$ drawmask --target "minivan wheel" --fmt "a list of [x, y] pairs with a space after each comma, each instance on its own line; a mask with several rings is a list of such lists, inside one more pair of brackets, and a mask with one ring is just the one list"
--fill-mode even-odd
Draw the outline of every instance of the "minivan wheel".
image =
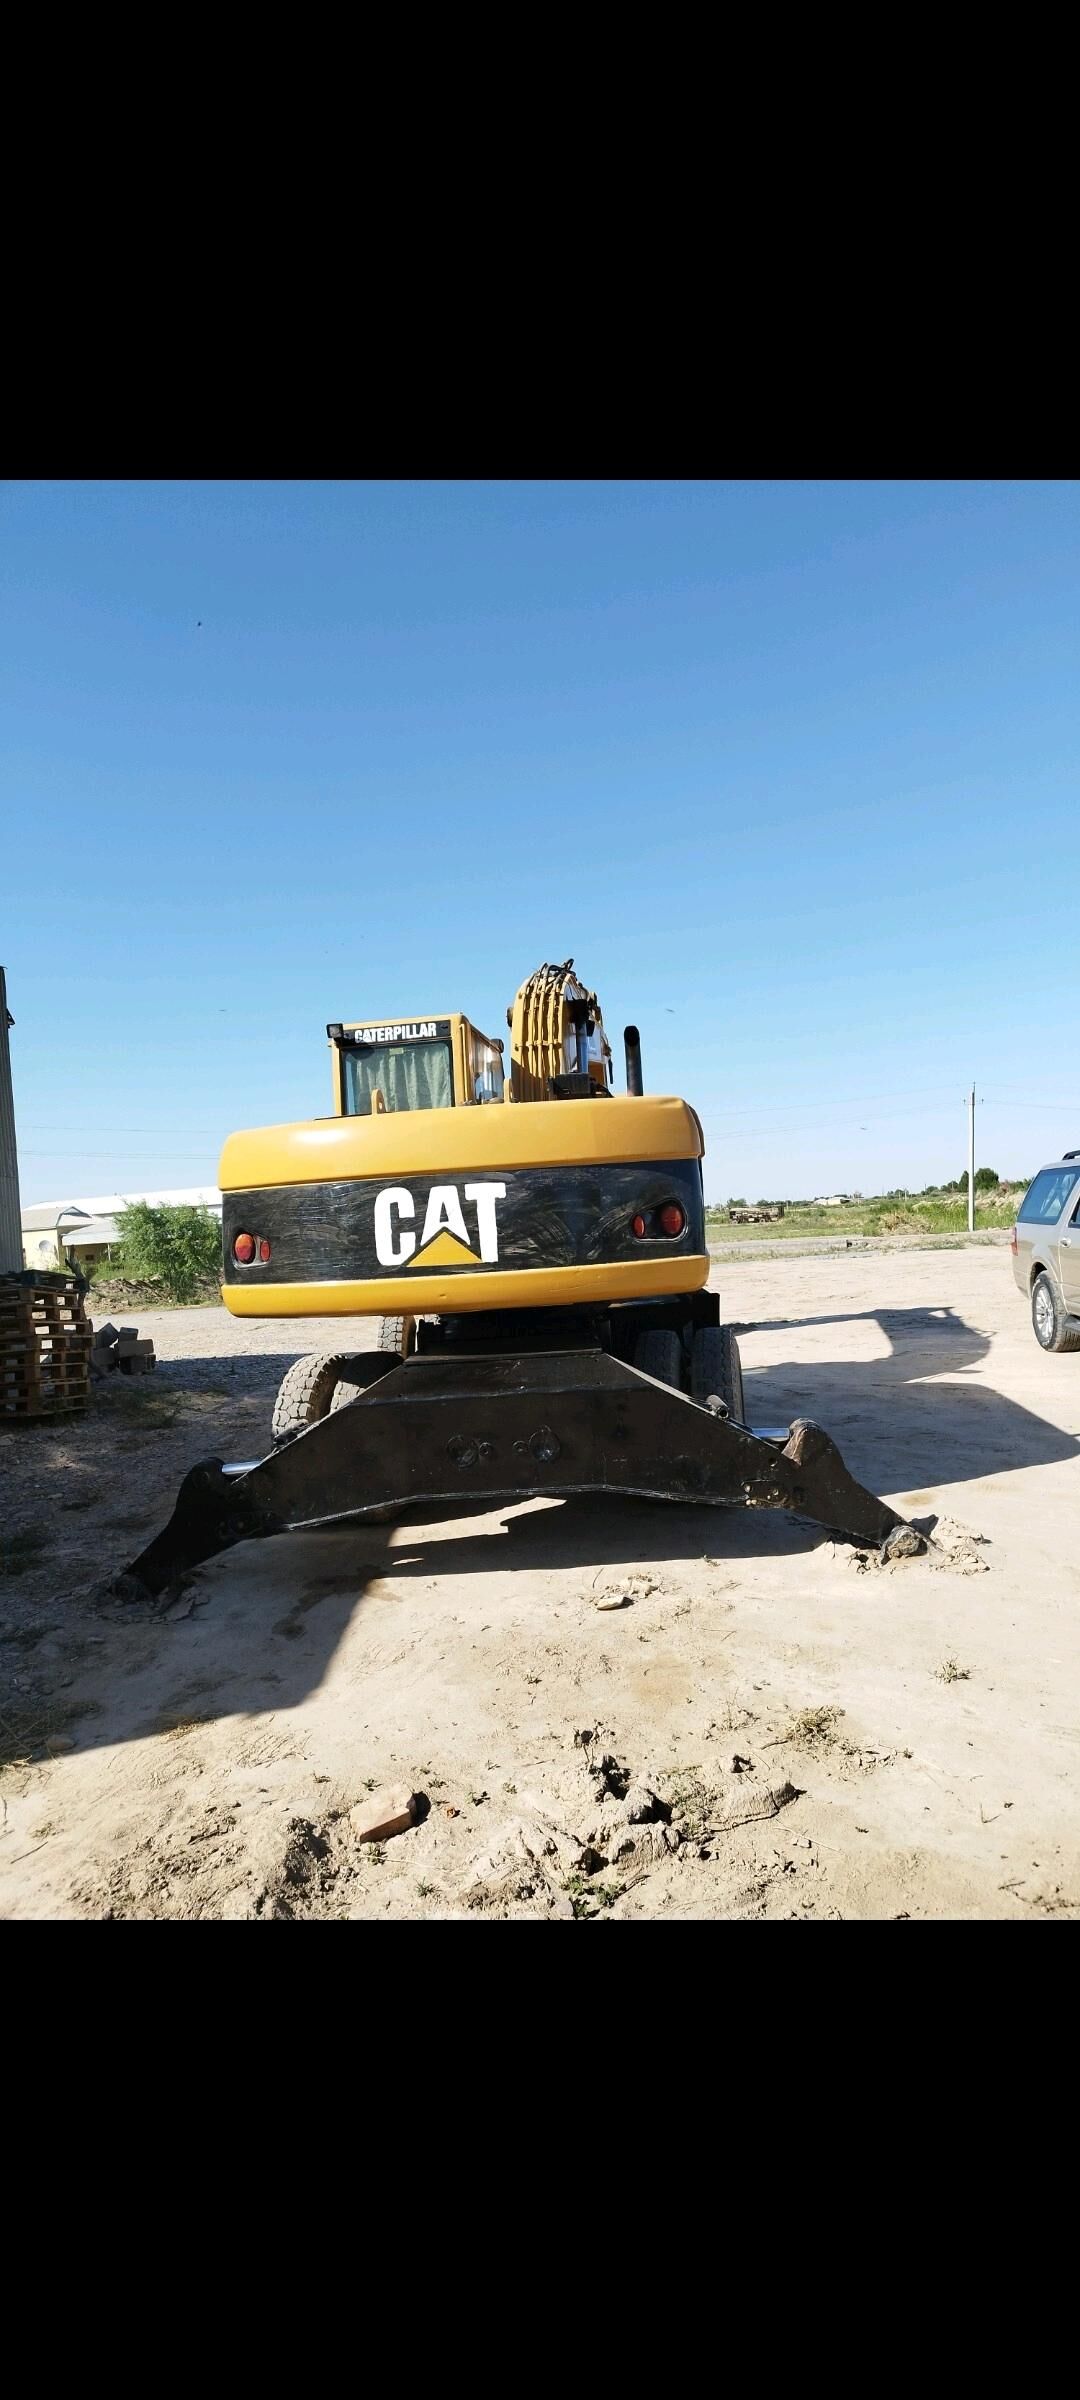
[[1032, 1322], [1036, 1340], [1046, 1352], [1072, 1351], [1080, 1348], [1080, 1327], [1071, 1326], [1061, 1307], [1054, 1286], [1044, 1270], [1038, 1275], [1032, 1288], [1031, 1301]]

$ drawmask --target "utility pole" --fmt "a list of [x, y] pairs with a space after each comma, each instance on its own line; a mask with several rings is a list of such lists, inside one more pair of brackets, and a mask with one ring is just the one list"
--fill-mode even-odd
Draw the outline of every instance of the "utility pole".
[[976, 1095], [974, 1085], [970, 1093], [968, 1105], [969, 1121], [968, 1200], [968, 1233], [973, 1233], [975, 1229], [975, 1122]]
[[11, 1021], [7, 1008], [4, 970], [0, 966], [0, 1275], [21, 1273], [23, 1264], [20, 1199], [8, 1032]]

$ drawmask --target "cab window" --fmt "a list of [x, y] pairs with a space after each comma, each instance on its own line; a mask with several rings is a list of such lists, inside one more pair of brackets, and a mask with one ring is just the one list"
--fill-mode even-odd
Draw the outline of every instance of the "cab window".
[[502, 1053], [482, 1037], [476, 1037], [472, 1046], [473, 1082], [473, 1097], [477, 1104], [502, 1103], [504, 1096], [504, 1070]]
[[1077, 1173], [1075, 1165], [1070, 1164], [1062, 1167], [1046, 1169], [1037, 1174], [1027, 1192], [1019, 1212], [1019, 1221], [1049, 1225], [1057, 1222], [1076, 1183]]
[[382, 1111], [393, 1112], [452, 1107], [453, 1101], [450, 1043], [437, 1040], [389, 1044], [356, 1045], [343, 1053], [343, 1088], [344, 1114], [364, 1116]]

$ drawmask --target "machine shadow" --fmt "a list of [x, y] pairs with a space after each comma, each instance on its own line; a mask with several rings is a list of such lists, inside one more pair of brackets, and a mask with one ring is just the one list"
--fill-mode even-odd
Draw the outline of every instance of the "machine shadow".
[[199, 1726], [225, 1718], [268, 1720], [299, 1707], [322, 1683], [352, 1619], [387, 1570], [390, 1528], [354, 1525], [242, 1544], [197, 1568], [184, 1581], [179, 1601], [171, 1594], [153, 1610], [116, 1604], [98, 1611], [94, 1637], [95, 1657], [79, 1678], [76, 1698], [87, 1705], [85, 1717], [71, 1726], [77, 1748], [98, 1749], [155, 1736], [197, 1736]]
[[[197, 1739], [199, 1727], [224, 1718], [274, 1720], [301, 1706], [322, 1683], [358, 1609], [378, 1611], [391, 1643], [399, 1640], [405, 1586], [462, 1575], [474, 1578], [579, 1570], [585, 1595], [592, 1575], [705, 1556], [732, 1568], [759, 1555], [798, 1557], [828, 1538], [820, 1530], [780, 1513], [575, 1498], [509, 1513], [486, 1510], [483, 1530], [469, 1530], [478, 1512], [463, 1505], [451, 1510], [402, 1512], [392, 1527], [349, 1523], [242, 1544], [192, 1571], [179, 1604], [191, 1603], [188, 1615], [111, 1609], [100, 1627], [95, 1663], [78, 1682], [87, 1715], [71, 1725], [77, 1748], [98, 1749], [161, 1735]], [[239, 1730], [237, 1759], [247, 1760], [248, 1743]], [[432, 1622], [440, 1615], [440, 1596], [431, 1595]]]
[[[484, 1530], [467, 1530], [478, 1511], [466, 1501], [401, 1512], [393, 1527], [347, 1521], [331, 1528], [245, 1543], [194, 1572], [192, 1613], [180, 1621], [142, 1615], [108, 1625], [106, 1650], [84, 1687], [92, 1714], [83, 1738], [94, 1747], [233, 1716], [260, 1720], [299, 1707], [322, 1681], [358, 1607], [383, 1611], [392, 1636], [403, 1595], [392, 1586], [459, 1575], [580, 1570], [582, 1575], [703, 1556], [733, 1567], [763, 1556], [798, 1558], [830, 1540], [827, 1530], [783, 1512], [577, 1497], [518, 1510], [484, 1506]], [[801, 1332], [808, 1326], [870, 1322], [885, 1332], [890, 1348], [883, 1358], [780, 1363], [745, 1373], [750, 1421], [778, 1426], [803, 1413], [819, 1419], [834, 1435], [853, 1474], [882, 1494], [950, 1484], [1077, 1456], [1078, 1439], [987, 1387], [961, 1378], [989, 1350], [988, 1338], [948, 1309], [907, 1309], [771, 1322], [744, 1331]], [[280, 1362], [263, 1358], [262, 1375]], [[162, 1522], [172, 1495], [163, 1495]]]
[[818, 1419], [836, 1439], [851, 1471], [874, 1491], [888, 1493], [976, 1479], [1018, 1468], [1059, 1462], [1078, 1456], [1078, 1438], [979, 1381], [961, 1379], [987, 1356], [991, 1339], [948, 1307], [869, 1310], [808, 1318], [765, 1320], [739, 1329], [744, 1333], [801, 1333], [810, 1328], [864, 1323], [878, 1327], [890, 1344], [887, 1354], [871, 1359], [787, 1361], [744, 1371], [747, 1408], [751, 1422], [781, 1424], [802, 1413]]

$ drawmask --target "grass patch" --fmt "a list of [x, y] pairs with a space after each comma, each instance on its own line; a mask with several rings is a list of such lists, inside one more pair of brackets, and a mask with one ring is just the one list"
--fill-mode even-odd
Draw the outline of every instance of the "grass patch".
[[[754, 1225], [731, 1224], [725, 1208], [710, 1208], [706, 1213], [707, 1239], [716, 1245], [831, 1237], [842, 1239], [896, 1235], [961, 1235], [967, 1233], [967, 1195], [937, 1190], [916, 1194], [894, 1192], [828, 1207], [811, 1202], [788, 1202], [783, 1219]], [[1025, 1186], [1019, 1185], [988, 1194], [976, 1193], [975, 1232], [1007, 1230], [1013, 1226]]]
[[692, 1844], [705, 1842], [710, 1828], [711, 1793], [698, 1767], [693, 1765], [680, 1768], [667, 1780], [666, 1803], [682, 1837]]
[[573, 1873], [565, 1879], [563, 1887], [570, 1899], [574, 1919], [585, 1920], [596, 1917], [609, 1908], [622, 1896], [623, 1885], [595, 1882], [580, 1873]]
[[837, 1739], [836, 1728], [845, 1713], [840, 1707], [828, 1705], [805, 1707], [791, 1721], [785, 1739], [805, 1749], [828, 1747]]
[[970, 1668], [960, 1665], [954, 1657], [948, 1657], [935, 1670], [936, 1679], [947, 1685], [960, 1681], [970, 1680], [971, 1672]]

